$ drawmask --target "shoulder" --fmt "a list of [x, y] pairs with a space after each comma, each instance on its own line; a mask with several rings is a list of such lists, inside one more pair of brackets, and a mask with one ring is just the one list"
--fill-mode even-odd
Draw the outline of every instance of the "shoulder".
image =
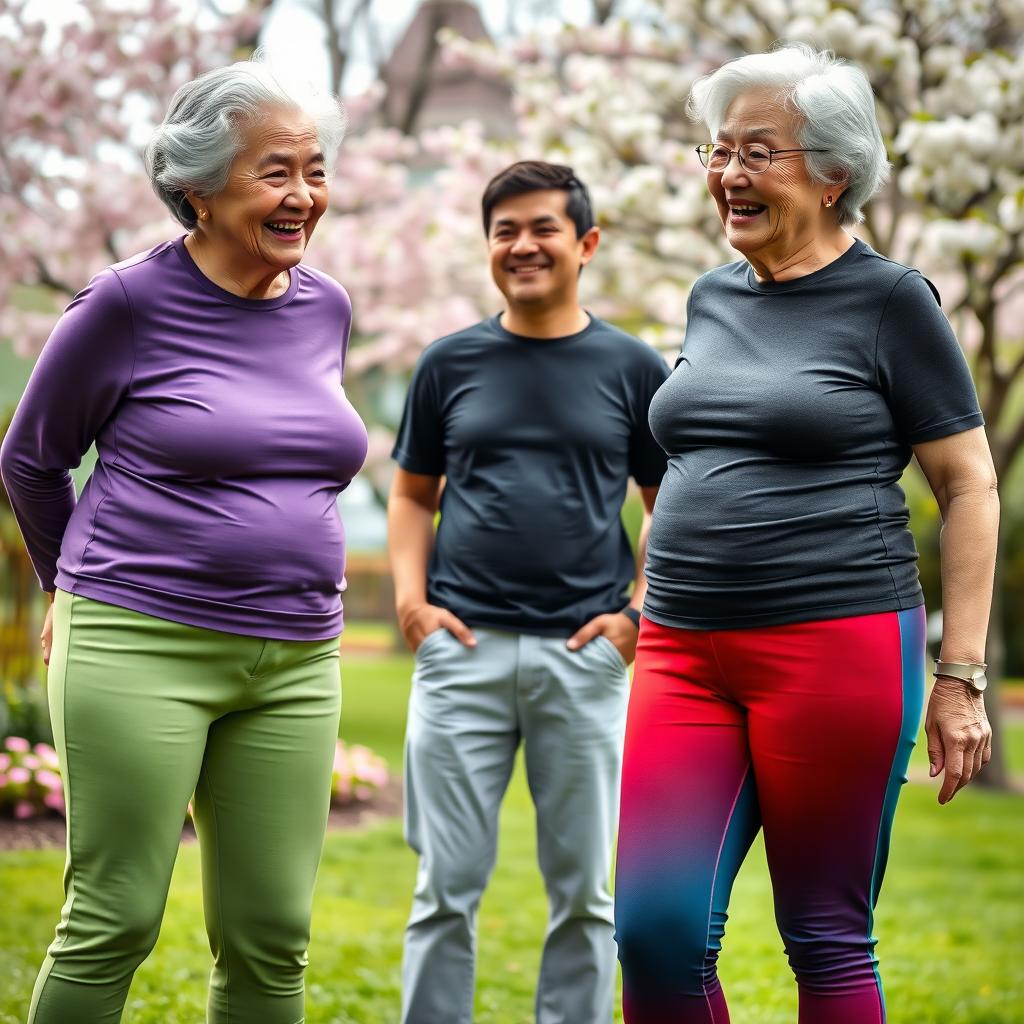
[[664, 372], [667, 377], [668, 368], [664, 358], [654, 347], [641, 339], [614, 325], [596, 317], [592, 317], [591, 337], [594, 342], [606, 347], [621, 358], [628, 364], [648, 369], [656, 369]]
[[304, 264], [298, 264], [296, 268], [300, 281], [300, 287], [304, 286], [319, 297], [335, 302], [344, 309], [350, 311], [352, 307], [351, 299], [346, 289], [335, 279], [328, 274], [322, 271]]
[[861, 286], [873, 289], [887, 298], [897, 297], [902, 301], [924, 302], [930, 305], [936, 304], [941, 300], [938, 291], [932, 283], [917, 270], [877, 253], [867, 243], [862, 243], [862, 247], [850, 269]]
[[148, 282], [152, 275], [159, 274], [168, 260], [176, 257], [174, 253], [174, 242], [170, 240], [161, 243], [148, 250], [136, 254], [107, 268], [111, 275], [126, 288], [140, 282]]
[[468, 327], [441, 337], [429, 343], [422, 352], [418, 361], [420, 365], [439, 367], [462, 354], [475, 351], [483, 344], [492, 344], [500, 338], [493, 325], [493, 318], [488, 318]]
[[749, 265], [744, 259], [713, 268], [700, 275], [691, 285], [690, 298], [691, 303], [728, 291], [739, 290], [747, 294], [750, 290], [746, 287]]

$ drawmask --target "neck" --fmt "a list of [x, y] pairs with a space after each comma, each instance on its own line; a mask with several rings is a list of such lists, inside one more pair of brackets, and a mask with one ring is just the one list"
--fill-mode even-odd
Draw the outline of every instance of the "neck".
[[576, 303], [548, 309], [533, 309], [517, 307], [510, 304], [500, 319], [501, 325], [509, 332], [527, 337], [544, 338], [557, 338], [575, 334], [585, 329], [590, 321], [588, 314]]
[[784, 252], [763, 252], [745, 256], [753, 269], [757, 279], [762, 282], [782, 282], [806, 276], [826, 266], [844, 254], [856, 240], [837, 225], [834, 230], [825, 235], [816, 237], [795, 248], [788, 249]]
[[235, 256], [222, 253], [216, 244], [194, 233], [185, 237], [185, 246], [200, 271], [215, 284], [234, 295], [249, 299], [269, 299], [278, 297], [286, 292], [290, 284], [289, 271], [271, 270], [265, 267], [255, 268], [249, 271], [239, 267]]

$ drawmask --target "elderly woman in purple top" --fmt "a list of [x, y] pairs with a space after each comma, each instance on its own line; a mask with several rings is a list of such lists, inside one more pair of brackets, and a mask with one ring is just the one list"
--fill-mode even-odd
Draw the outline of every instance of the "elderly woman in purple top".
[[[326, 820], [339, 710], [338, 637], [342, 627], [344, 536], [335, 501], [366, 458], [366, 430], [344, 394], [342, 380], [352, 307], [338, 283], [299, 264], [327, 201], [332, 161], [345, 129], [342, 111], [331, 97], [290, 92], [260, 63], [245, 62], [208, 73], [179, 89], [146, 154], [154, 188], [188, 233], [99, 273], [66, 309], [40, 358], [4, 443], [0, 467], [37, 573], [52, 602], [43, 634], [53, 728], [64, 777], [68, 824], [67, 902], [34, 990], [29, 1018], [35, 1024], [118, 1022], [133, 974], [156, 940], [186, 806], [192, 796], [202, 852], [206, 919], [214, 959], [207, 1020], [229, 1024], [294, 1024], [303, 1018], [303, 983], [312, 894]], [[99, 462], [77, 503], [69, 472], [94, 442]]]

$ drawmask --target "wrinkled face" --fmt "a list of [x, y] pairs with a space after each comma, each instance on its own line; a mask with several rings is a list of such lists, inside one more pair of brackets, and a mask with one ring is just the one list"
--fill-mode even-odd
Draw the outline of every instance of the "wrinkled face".
[[[804, 153], [786, 153], [773, 156], [771, 165], [761, 173], [749, 174], [734, 155], [724, 171], [707, 171], [708, 188], [717, 205], [730, 245], [749, 259], [782, 260], [797, 253], [829, 229], [832, 223], [824, 216], [823, 197], [825, 190], [834, 195], [843, 190], [813, 181], [806, 170]], [[733, 150], [746, 143], [758, 143], [769, 149], [799, 149], [797, 115], [785, 108], [775, 89], [759, 88], [743, 93], [733, 101], [714, 141]]]
[[597, 247], [598, 231], [594, 227], [581, 238], [577, 238], [575, 224], [566, 214], [567, 193], [559, 189], [534, 191], [502, 200], [493, 208], [488, 238], [491, 274], [496, 285], [511, 305], [539, 308], [550, 308], [563, 302], [575, 302], [577, 282], [581, 267], [589, 261]]
[[196, 200], [210, 212], [202, 224], [204, 239], [223, 248], [226, 257], [244, 270], [284, 271], [299, 263], [314, 229], [327, 206], [328, 194], [326, 167], [313, 120], [292, 108], [276, 107], [265, 109], [264, 116], [246, 128], [244, 146], [232, 163], [227, 183], [221, 193]]

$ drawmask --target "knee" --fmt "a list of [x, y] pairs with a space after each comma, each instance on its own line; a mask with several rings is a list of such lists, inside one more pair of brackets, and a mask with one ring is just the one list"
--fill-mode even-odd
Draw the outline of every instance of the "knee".
[[442, 858], [425, 856], [421, 861], [416, 889], [417, 899], [431, 903], [436, 912], [469, 915], [477, 908], [490, 875], [492, 862], [483, 852], [476, 856], [465, 853], [461, 855]]
[[89, 908], [73, 905], [67, 925], [58, 930], [58, 941], [51, 947], [50, 956], [66, 966], [78, 959], [90, 966], [90, 974], [98, 977], [104, 973], [104, 964], [114, 977], [133, 972], [151, 952], [158, 938], [164, 902], [147, 901], [140, 896], [117, 907], [108, 906]]
[[809, 991], [823, 995], [839, 994], [865, 986], [872, 987], [876, 984], [877, 959], [874, 955], [874, 941], [864, 937], [810, 936], [797, 940], [791, 938], [785, 943], [790, 965], [800, 986]]
[[715, 976], [719, 945], [716, 937], [709, 933], [707, 912], [697, 913], [694, 908], [652, 900], [639, 905], [616, 904], [615, 935], [624, 979], [634, 981], [645, 978], [647, 986], [670, 985], [677, 991], [700, 993]]

